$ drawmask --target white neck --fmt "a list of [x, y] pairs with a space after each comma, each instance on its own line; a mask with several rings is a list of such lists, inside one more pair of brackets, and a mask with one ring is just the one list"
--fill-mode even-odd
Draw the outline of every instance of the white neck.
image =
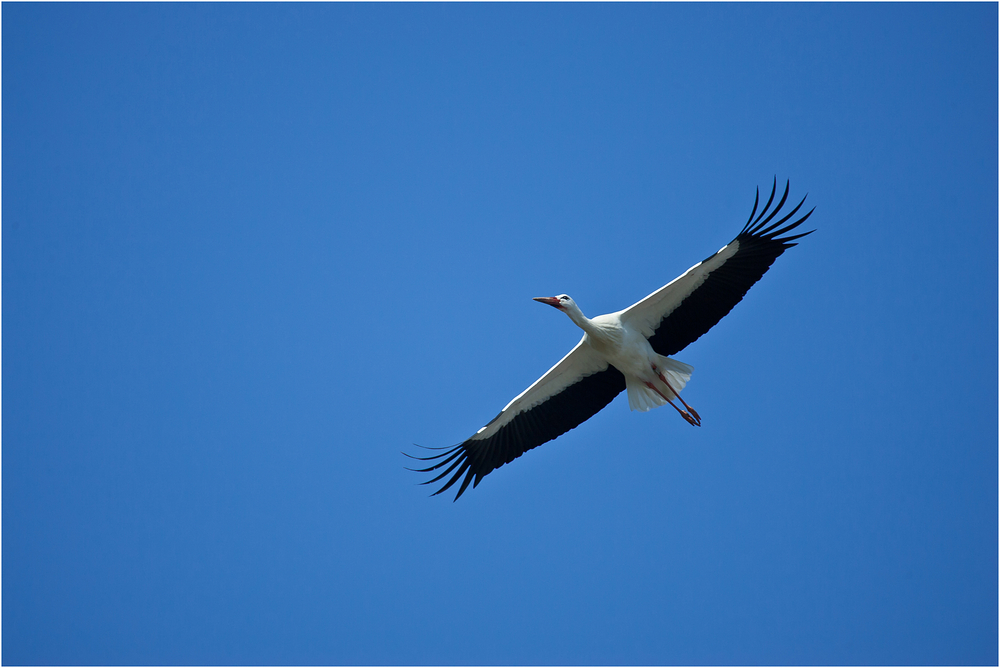
[[571, 320], [587, 333], [594, 333], [595, 327], [591, 320], [587, 318], [575, 303], [574, 304], [570, 304], [563, 308], [563, 310]]

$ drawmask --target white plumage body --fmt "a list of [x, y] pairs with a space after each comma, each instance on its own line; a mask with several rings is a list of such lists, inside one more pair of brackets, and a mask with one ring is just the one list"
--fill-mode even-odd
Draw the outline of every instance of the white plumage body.
[[[691, 366], [657, 354], [649, 343], [646, 336], [623, 320], [621, 311], [588, 319], [571, 299], [566, 297], [561, 308], [585, 333], [580, 346], [589, 348], [607, 363], [619, 370], [625, 377], [630, 409], [644, 412], [667, 403], [667, 399], [674, 399], [687, 383], [693, 371]], [[667, 377], [667, 384], [658, 376], [661, 372]]]

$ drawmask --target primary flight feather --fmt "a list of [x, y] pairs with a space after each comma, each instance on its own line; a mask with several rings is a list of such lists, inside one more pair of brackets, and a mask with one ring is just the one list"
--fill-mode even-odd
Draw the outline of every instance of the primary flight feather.
[[670, 403], [688, 423], [700, 427], [701, 417], [680, 395], [694, 370], [687, 364], [668, 358], [688, 346], [721, 320], [763, 275], [780, 254], [810, 232], [784, 236], [810, 217], [813, 209], [788, 223], [801, 210], [806, 198], [775, 222], [790, 192], [788, 182], [778, 204], [771, 210], [776, 192], [776, 179], [769, 199], [758, 215], [759, 189], [748, 221], [734, 240], [663, 287], [622, 311], [588, 319], [568, 294], [534, 299], [563, 311], [585, 332], [581, 340], [564, 358], [503, 408], [502, 412], [463, 443], [430, 457], [408, 457], [433, 463], [417, 472], [437, 474], [422, 485], [446, 480], [434, 495], [440, 494], [462, 479], [455, 500], [472, 484], [475, 488], [485, 475], [532, 449], [581, 424], [611, 402], [623, 390], [627, 390], [630, 409], [644, 411]]

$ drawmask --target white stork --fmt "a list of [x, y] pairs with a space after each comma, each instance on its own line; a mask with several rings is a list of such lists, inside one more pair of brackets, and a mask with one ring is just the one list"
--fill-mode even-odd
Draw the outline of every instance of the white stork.
[[[701, 418], [680, 396], [694, 368], [669, 358], [703, 335], [729, 312], [787, 248], [811, 232], [781, 237], [809, 218], [811, 210], [796, 221], [781, 227], [799, 211], [806, 198], [777, 222], [771, 223], [785, 204], [789, 189], [788, 182], [778, 205], [768, 214], [776, 192], [776, 179], [769, 199], [756, 219], [759, 190], [749, 220], [733, 241], [677, 278], [625, 310], [588, 319], [569, 295], [535, 298], [564, 312], [585, 332], [579, 343], [544, 375], [505, 406], [497, 416], [460, 445], [450, 448], [435, 448], [446, 452], [428, 457], [407, 457], [437, 463], [416, 472], [443, 472], [421, 484], [430, 484], [451, 476], [434, 495], [441, 494], [465, 475], [454, 500], [460, 497], [471, 482], [475, 488], [484, 476], [530, 450], [580, 425], [611, 402], [623, 390], [627, 390], [630, 409], [642, 411], [670, 403], [690, 425], [700, 426]], [[679, 400], [686, 410], [677, 406], [673, 400]]]

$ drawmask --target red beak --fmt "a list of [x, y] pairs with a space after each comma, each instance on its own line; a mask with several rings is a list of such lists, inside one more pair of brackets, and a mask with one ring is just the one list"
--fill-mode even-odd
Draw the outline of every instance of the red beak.
[[539, 298], [533, 298], [534, 300], [539, 302], [544, 303], [557, 308], [561, 308], [559, 299], [555, 297], [541, 297]]

